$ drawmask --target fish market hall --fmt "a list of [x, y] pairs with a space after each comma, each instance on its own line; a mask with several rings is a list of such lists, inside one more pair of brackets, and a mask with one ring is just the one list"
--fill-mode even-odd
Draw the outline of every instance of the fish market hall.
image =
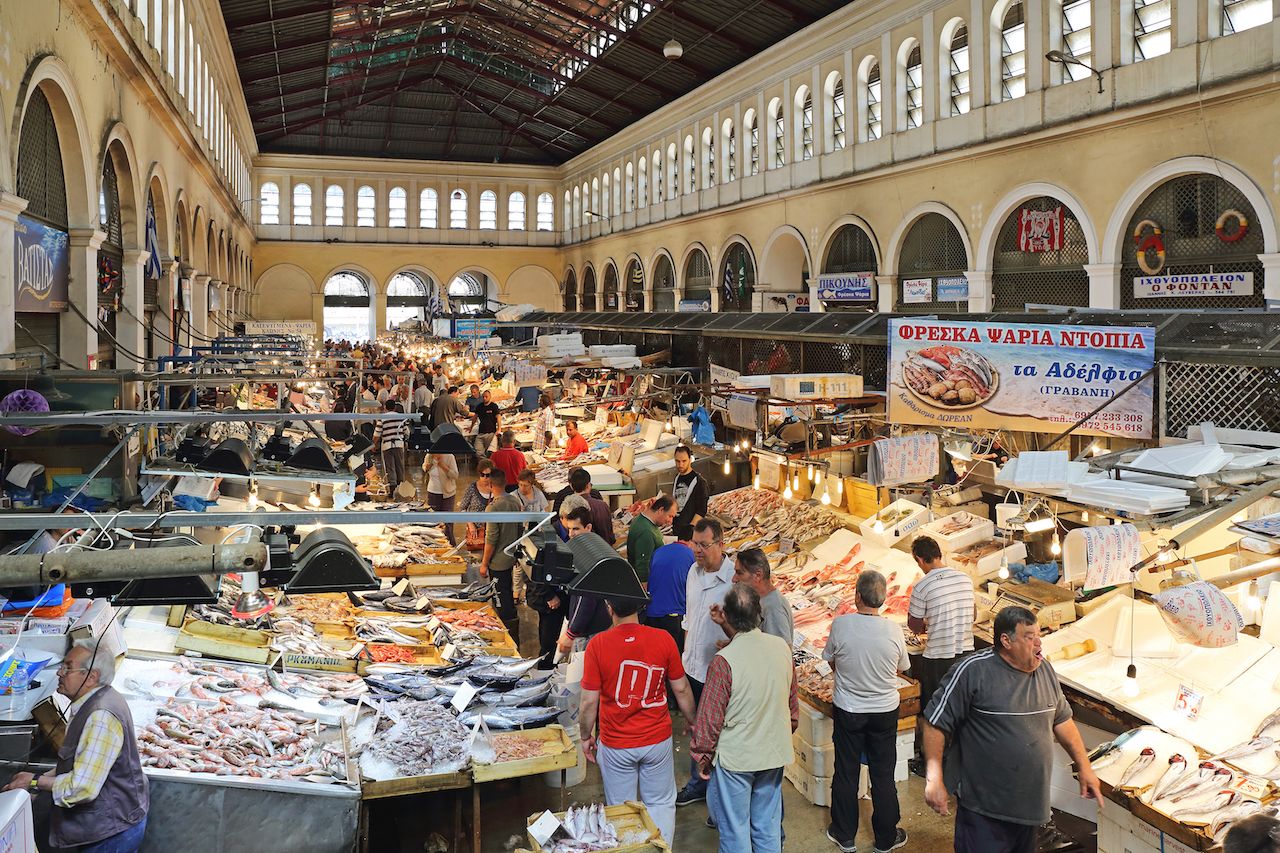
[[0, 662], [0, 839], [20, 850], [363, 853], [831, 850], [983, 853], [1263, 851], [1280, 837], [1280, 606], [1269, 603], [1280, 565], [1280, 236], [1273, 131], [1280, 123], [1276, 4], [1267, 0], [994, 0], [860, 5], [823, 0], [541, 0], [430, 4], [403, 0], [66, 0], [0, 4]]

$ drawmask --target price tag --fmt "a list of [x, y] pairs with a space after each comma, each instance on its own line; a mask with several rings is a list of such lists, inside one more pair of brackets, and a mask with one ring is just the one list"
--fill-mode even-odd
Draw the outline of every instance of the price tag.
[[1175, 699], [1174, 712], [1184, 716], [1189, 720], [1193, 721], [1197, 719], [1201, 711], [1204, 694], [1186, 685], [1180, 685]]
[[426, 625], [429, 631], [433, 632], [440, 627], [441, 623], [437, 617], [432, 616], [428, 618]]
[[454, 643], [447, 643], [442, 652], [442, 658], [446, 660], [452, 660], [457, 648]]
[[466, 709], [478, 693], [480, 689], [469, 682], [465, 682], [453, 697], [450, 704], [460, 713]]
[[1269, 791], [1269, 783], [1265, 781], [1246, 776], [1241, 778], [1234, 787], [1238, 791], [1244, 796], [1249, 798], [1261, 800]]
[[528, 834], [541, 846], [545, 845], [550, 838], [563, 826], [552, 812], [546, 810], [539, 818], [527, 827]]
[[409, 587], [409, 582], [407, 578], [406, 579], [402, 579], [392, 587], [392, 591], [398, 596], [403, 596]]
[[825, 677], [832, 674], [832, 668], [829, 662], [825, 660], [820, 660], [815, 667], [815, 671], [821, 676]]
[[778, 553], [784, 555], [792, 553], [795, 549], [795, 543], [794, 539], [784, 537], [780, 539]]

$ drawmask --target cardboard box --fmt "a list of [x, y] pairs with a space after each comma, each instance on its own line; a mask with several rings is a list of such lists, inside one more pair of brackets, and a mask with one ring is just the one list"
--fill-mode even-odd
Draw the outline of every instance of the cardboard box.
[[814, 805], [826, 807], [831, 806], [831, 777], [817, 777], [807, 772], [795, 762], [785, 767], [784, 776], [803, 797]]
[[816, 746], [823, 747], [833, 744], [833, 720], [820, 710], [802, 701], [799, 704], [799, 722], [796, 732], [805, 742]]

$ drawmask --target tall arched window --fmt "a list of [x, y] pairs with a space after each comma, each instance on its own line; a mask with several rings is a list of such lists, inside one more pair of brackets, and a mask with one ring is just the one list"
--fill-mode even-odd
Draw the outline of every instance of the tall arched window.
[[277, 184], [273, 182], [266, 182], [261, 185], [260, 192], [260, 225], [279, 225], [279, 189]]
[[592, 221], [598, 220], [604, 218], [600, 205], [600, 189], [598, 177], [593, 177], [591, 181], [591, 186], [590, 197], [591, 201], [589, 210], [592, 215], [588, 217], [588, 225]]
[[686, 135], [684, 142], [684, 159], [686, 175], [686, 185], [688, 193], [693, 193], [697, 191], [697, 164], [694, 149], [694, 143], [692, 135]]
[[723, 120], [721, 131], [721, 144], [723, 160], [722, 174], [724, 183], [728, 183], [737, 179], [737, 160], [735, 130], [732, 118]]
[[1272, 5], [1264, 0], [1223, 0], [1221, 29], [1223, 35], [1229, 35], [1269, 23], [1272, 19]]
[[329, 278], [324, 287], [324, 309], [323, 315], [324, 336], [327, 340], [364, 341], [372, 339], [372, 304], [370, 288], [362, 275], [353, 271], [345, 270], [336, 273]]
[[357, 227], [375, 227], [376, 194], [371, 186], [361, 186], [357, 192]]
[[[601, 214], [608, 217], [611, 207], [611, 185], [609, 172], [605, 172], [602, 179], [601, 186]], [[612, 194], [616, 197], [616, 191]]]
[[581, 201], [582, 205], [579, 225], [583, 227], [589, 224], [592, 218], [592, 213], [599, 213], [591, 204], [591, 191], [589, 182], [584, 181], [581, 187]]
[[811, 159], [814, 155], [814, 125], [812, 92], [806, 87], [801, 87], [800, 96], [798, 100], [800, 121], [798, 143], [798, 160], [805, 161]]
[[674, 200], [680, 194], [679, 179], [679, 162], [676, 144], [672, 143], [668, 145], [667, 154], [667, 191], [668, 199]]
[[388, 226], [392, 228], [407, 228], [407, 193], [403, 187], [394, 187], [389, 191], [388, 202]]
[[450, 195], [450, 229], [466, 229], [468, 225], [467, 193], [460, 189], [454, 189]]
[[387, 299], [386, 320], [388, 329], [396, 328], [407, 321], [415, 320], [424, 323], [428, 318], [428, 312], [431, 306], [431, 294], [436, 286], [434, 282], [413, 272], [403, 271], [392, 277], [387, 286]]
[[625, 166], [625, 181], [623, 189], [624, 193], [624, 211], [628, 213], [633, 211], [635, 207], [635, 182], [634, 163], [628, 162]]
[[665, 252], [659, 255], [654, 267], [654, 275], [652, 291], [653, 311], [672, 311], [676, 310], [675, 299], [675, 275], [670, 259]]
[[312, 208], [312, 190], [309, 184], [302, 183], [294, 186], [292, 202], [292, 221], [294, 226], [312, 226], [313, 213]]
[[550, 231], [554, 230], [553, 199], [551, 193], [542, 193], [537, 197], [536, 218], [536, 228], [540, 231]]
[[572, 215], [568, 223], [569, 227], [580, 227], [582, 215], [581, 210], [581, 191], [578, 186], [574, 186], [572, 190]]
[[448, 289], [448, 299], [451, 311], [455, 314], [479, 314], [487, 307], [488, 277], [480, 273], [464, 272], [457, 275], [450, 283]]
[[775, 98], [770, 104], [769, 108], [770, 128], [770, 136], [769, 140], [771, 149], [770, 163], [772, 168], [778, 168], [784, 166], [786, 161], [785, 152], [786, 144], [784, 107], [780, 99]]
[[325, 206], [325, 226], [342, 226], [344, 222], [344, 191], [340, 186], [331, 185], [326, 189]]
[[563, 200], [563, 207], [562, 220], [567, 229], [573, 227], [575, 220], [573, 215], [573, 211], [570, 190], [565, 190]]
[[1065, 0], [1061, 7], [1062, 52], [1080, 63], [1062, 63], [1068, 80], [1073, 81], [1092, 76], [1087, 66], [1092, 66], [1091, 13], [1091, 0]]
[[844, 149], [846, 140], [845, 117], [845, 97], [843, 79], [838, 72], [833, 71], [828, 75], [824, 87], [826, 132], [826, 149], [828, 152]]
[[653, 196], [653, 202], [655, 205], [662, 204], [663, 200], [663, 186], [662, 155], [660, 149], [655, 149], [652, 153], [651, 167], [652, 169], [652, 179], [651, 183]]
[[[1012, 100], [1025, 95], [1026, 55], [1024, 9], [1021, 0], [1009, 5], [1002, 18], [1000, 30], [1001, 80], [1001, 100]], [[1159, 0], [1167, 6], [1170, 0]]]
[[703, 171], [702, 188], [707, 189], [715, 186], [715, 177], [716, 171], [714, 134], [712, 128], [708, 127], [702, 131], [701, 139]]
[[747, 129], [748, 143], [748, 162], [746, 173], [750, 176], [758, 176], [760, 169], [760, 142], [759, 117], [755, 110], [751, 109], [744, 115], [744, 125]]
[[1134, 0], [1133, 6], [1134, 62], [1140, 61], [1169, 53], [1171, 46], [1171, 0]]
[[508, 230], [526, 230], [526, 205], [524, 193], [514, 192], [508, 196]]
[[497, 230], [497, 197], [495, 192], [491, 190], [483, 190], [479, 198], [479, 229], [484, 230]]
[[647, 158], [641, 157], [638, 162], [637, 171], [637, 206], [642, 209], [648, 206], [648, 163]]
[[[947, 116], [959, 116], [967, 113], [970, 108], [970, 62], [967, 27], [963, 21], [957, 20], [952, 23], [952, 27], [949, 37], [945, 38], [942, 46], [944, 53], [948, 58], [943, 89]], [[1086, 4], [1091, 0], [1083, 0]]]
[[[683, 280], [684, 284], [682, 298], [686, 300], [696, 300], [710, 305], [711, 301], [712, 275], [708, 255], [700, 248], [695, 248], [690, 253], [685, 262]], [[674, 304], [666, 310], [674, 310]]]
[[879, 140], [883, 131], [882, 118], [882, 87], [879, 61], [871, 57], [864, 61], [862, 77], [863, 123], [865, 141]]
[[904, 45], [901, 53], [900, 66], [903, 72], [902, 97], [901, 105], [903, 109], [902, 127], [907, 130], [921, 127], [923, 120], [923, 79], [921, 47], [918, 41], [911, 39]]
[[614, 194], [612, 211], [614, 216], [620, 216], [623, 211], [623, 205], [625, 192], [622, 181], [622, 172], [620, 168], [616, 167], [613, 171], [613, 180]]
[[438, 193], [434, 188], [425, 188], [420, 192], [419, 211], [419, 228], [439, 228]]

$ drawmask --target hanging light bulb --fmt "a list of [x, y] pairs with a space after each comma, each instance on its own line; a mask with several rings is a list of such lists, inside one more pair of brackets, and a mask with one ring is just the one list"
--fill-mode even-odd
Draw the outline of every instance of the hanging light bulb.
[[1083, 523], [1088, 523], [1090, 519], [1089, 512], [1085, 509], [1081, 514], [1081, 519]]
[[1261, 608], [1263, 603], [1260, 594], [1258, 580], [1254, 578], [1250, 583], [1246, 594], [1245, 605], [1253, 614], [1257, 614]]
[[1133, 698], [1139, 696], [1139, 685], [1137, 677], [1137, 671], [1135, 663], [1130, 663], [1127, 667], [1123, 685], [1123, 692], [1126, 697]]
[[257, 480], [251, 480], [248, 494], [247, 505], [250, 510], [256, 510], [259, 504]]
[[831, 503], [831, 499], [827, 491], [823, 489], [820, 500], [820, 503], [825, 506], [829, 506]]
[[877, 518], [873, 525], [873, 531], [878, 534], [882, 534], [884, 532], [885, 528], [883, 521]]
[[1058, 533], [1055, 531], [1051, 541], [1050, 551], [1052, 555], [1056, 556], [1060, 555], [1062, 550], [1061, 545], [1061, 541]]
[[838, 496], [843, 496], [843, 478], [838, 476], [837, 481], [837, 492]]
[[753, 489], [760, 489], [760, 476], [757, 472], [753, 479]]
[[793, 496], [793, 492], [790, 483], [788, 483], [783, 491], [783, 495], [784, 499], [790, 500]]
[[1007, 556], [1002, 556], [998, 572], [998, 576], [1000, 580], [1007, 580], [1010, 576], [1008, 560]]
[[814, 482], [814, 468], [811, 466], [807, 466], [807, 478], [810, 482]]
[[727, 475], [731, 473], [731, 469], [730, 460], [727, 454], [724, 459], [723, 466], [723, 473]]
[[798, 491], [800, 488], [800, 478], [799, 473], [800, 472], [796, 471], [793, 478], [792, 485], [793, 490]]
[[1162, 539], [1158, 539], [1157, 545], [1159, 549], [1156, 555], [1156, 563], [1159, 565], [1166, 565], [1173, 561], [1174, 556], [1168, 542]]
[[824, 478], [823, 469], [819, 468], [815, 471], [814, 480], [815, 486], [820, 486], [822, 483]]
[[318, 485], [313, 485], [307, 500], [309, 507], [318, 508], [321, 504]]

